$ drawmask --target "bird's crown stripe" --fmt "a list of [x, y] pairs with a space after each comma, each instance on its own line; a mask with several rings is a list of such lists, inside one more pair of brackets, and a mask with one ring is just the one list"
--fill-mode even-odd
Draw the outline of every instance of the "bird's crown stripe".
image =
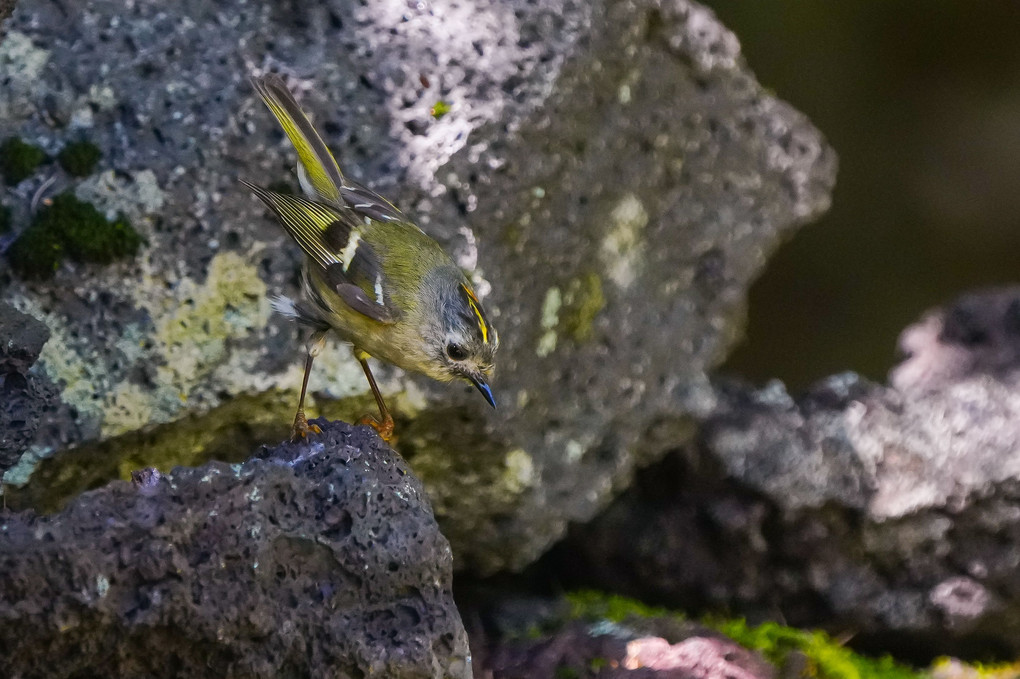
[[476, 297], [470, 289], [462, 284], [461, 286], [467, 295], [468, 302], [478, 322], [479, 328], [482, 334], [482, 338], [484, 343], [488, 344], [488, 327], [483, 315], [479, 304]]

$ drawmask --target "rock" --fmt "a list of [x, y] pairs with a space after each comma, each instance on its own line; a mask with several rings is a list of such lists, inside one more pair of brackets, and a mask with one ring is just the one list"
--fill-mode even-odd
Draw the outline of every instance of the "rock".
[[795, 400], [777, 383], [756, 391], [740, 384], [719, 384], [717, 407], [701, 425], [698, 441], [644, 472], [638, 487], [591, 525], [576, 529], [550, 562], [559, 564], [569, 585], [572, 573], [581, 572], [583, 580], [682, 607], [728, 607], [758, 617], [780, 612], [789, 624], [855, 630], [854, 645], [900, 652], [924, 661], [945, 653], [1015, 656], [1020, 650], [1020, 594], [1015, 575], [1020, 553], [1020, 349], [1020, 287], [966, 296], [904, 331], [901, 344], [910, 354], [891, 374], [891, 386], [880, 386], [849, 374], [828, 378]]
[[41, 419], [55, 397], [55, 391], [44, 379], [30, 371], [48, 337], [46, 325], [0, 301], [0, 477], [21, 458], [22, 453], [30, 446], [35, 437]]
[[26, 372], [34, 364], [49, 336], [46, 326], [28, 315], [18, 311], [5, 302], [0, 301], [0, 365], [4, 370], [11, 371]]
[[370, 676], [439, 678], [472, 676], [466, 635], [451, 596], [452, 558], [449, 545], [439, 532], [421, 484], [400, 458], [369, 429], [319, 421], [325, 432], [312, 443], [283, 444], [241, 465], [213, 463], [201, 468], [178, 468], [165, 476], [152, 469], [84, 495], [58, 515], [6, 514], [0, 523], [0, 648], [6, 676], [27, 678], [82, 674], [109, 676], [186, 677]]
[[574, 624], [538, 640], [517, 640], [500, 647], [490, 659], [492, 675], [504, 679], [530, 679], [534, 677], [573, 676], [593, 676], [584, 673], [595, 668], [600, 678], [611, 679], [772, 679], [776, 674], [775, 670], [755, 654], [720, 636], [692, 636], [673, 644], [661, 637], [633, 635], [624, 629], [598, 630], [586, 625]]
[[[494, 387], [501, 408], [493, 414], [469, 385], [442, 385], [384, 368], [379, 374], [398, 416], [399, 447], [426, 483], [460, 569], [480, 574], [525, 567], [563, 534], [569, 522], [591, 518], [629, 481], [635, 468], [662, 455], [661, 440], [689, 436], [691, 417], [711, 409], [713, 395], [706, 372], [721, 361], [740, 332], [747, 289], [779, 242], [829, 207], [836, 156], [807, 119], [763, 89], [743, 61], [737, 40], [706, 8], [687, 0], [401, 3], [379, 6], [341, 0], [312, 4], [212, 5], [194, 0], [164, 5], [93, 0], [78, 7], [73, 22], [49, 4], [19, 6], [0, 50], [0, 136], [16, 134], [54, 154], [72, 137], [85, 136], [104, 151], [97, 176], [79, 182], [52, 169], [5, 190], [7, 203], [25, 206], [52, 171], [56, 190], [67, 185], [111, 215], [123, 211], [148, 242], [136, 260], [101, 268], [65, 265], [49, 284], [10, 280], [3, 295], [47, 324], [53, 335], [39, 362], [70, 408], [44, 449], [55, 454], [72, 443], [110, 439], [163, 422], [157, 434], [168, 438], [185, 415], [205, 415], [208, 431], [230, 429], [223, 407], [246, 394], [298, 389], [303, 349], [297, 329], [270, 312], [267, 295], [298, 292], [298, 250], [238, 183], [238, 177], [266, 184], [288, 177], [295, 155], [246, 81], [251, 72], [282, 70], [351, 176], [390, 197], [451, 251], [472, 274], [502, 342]], [[366, 382], [346, 351], [333, 345], [318, 357], [310, 385], [319, 401], [365, 395]], [[52, 476], [74, 479], [84, 477], [58, 468]]]
[[[0, 0], [0, 24], [10, 15], [14, 8], [15, 0]], [[2, 40], [1, 36], [0, 40]]]
[[[536, 677], [594, 677], [616, 679], [773, 679], [777, 670], [759, 654], [742, 646], [716, 631], [699, 624], [664, 615], [643, 617], [630, 616], [622, 620], [565, 620], [560, 602], [515, 596], [513, 600], [491, 601], [479, 610], [468, 609], [479, 622], [471, 632], [479, 669], [498, 679], [530, 679]], [[518, 626], [527, 619], [528, 627]]]

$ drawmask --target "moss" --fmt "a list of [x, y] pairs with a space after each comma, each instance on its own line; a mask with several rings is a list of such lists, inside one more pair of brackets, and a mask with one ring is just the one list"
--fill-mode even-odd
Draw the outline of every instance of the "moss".
[[[190, 415], [179, 420], [97, 442], [86, 443], [60, 452], [40, 462], [22, 487], [8, 485], [4, 492], [9, 507], [20, 509], [31, 508], [43, 514], [59, 511], [71, 500], [87, 490], [100, 487], [116, 479], [129, 480], [132, 471], [152, 467], [168, 473], [174, 466], [198, 466], [213, 460], [231, 463], [241, 462], [258, 453], [260, 445], [277, 443], [288, 437], [297, 399], [297, 392], [272, 390], [258, 395], [240, 396], [203, 414]], [[374, 399], [368, 394], [332, 401], [318, 400], [311, 415], [351, 422], [374, 408]]]
[[875, 659], [859, 655], [841, 645], [822, 631], [794, 629], [770, 622], [754, 627], [750, 626], [743, 620], [713, 622], [712, 626], [744, 646], [755, 649], [779, 667], [785, 666], [792, 654], [800, 654], [807, 663], [803, 676], [820, 679], [919, 679], [926, 675], [899, 663], [887, 656]]
[[10, 185], [16, 185], [31, 175], [39, 165], [43, 163], [47, 157], [44, 151], [37, 146], [29, 144], [18, 138], [12, 138], [6, 140], [0, 147], [0, 171], [3, 175], [6, 183]]
[[992, 664], [975, 663], [971, 664], [966, 664], [957, 659], [946, 657], [940, 657], [933, 663], [931, 675], [937, 678], [946, 677], [954, 677], [958, 679], [1014, 679], [1020, 676], [1020, 661]]
[[[778, 667], [788, 667], [798, 658], [807, 664], [801, 676], [811, 679], [921, 679], [929, 674], [914, 670], [887, 657], [875, 659], [862, 656], [841, 645], [823, 632], [811, 630], [799, 630], [772, 623], [751, 627], [743, 620], [710, 619], [701, 621], [707, 626], [717, 630], [743, 646], [757, 651]], [[579, 591], [567, 595], [573, 617], [586, 620], [606, 620], [618, 624], [636, 619], [663, 618], [684, 621], [684, 615], [661, 608], [652, 607], [628, 598], [591, 591]]]
[[32, 223], [18, 238], [10, 248], [8, 255], [13, 269], [25, 278], [47, 278], [54, 273], [63, 257], [67, 256], [77, 261], [105, 264], [126, 256], [134, 255], [143, 240], [123, 216], [112, 222], [108, 221], [93, 205], [80, 201], [72, 193], [64, 193], [53, 199], [52, 203], [39, 211]]
[[7, 256], [13, 270], [25, 278], [48, 278], [57, 270], [65, 255], [63, 243], [46, 230], [30, 226], [16, 239], [7, 252]]
[[10, 209], [0, 203], [0, 234], [5, 234], [11, 230], [11, 223], [12, 221]]
[[90, 175], [101, 157], [101, 151], [97, 146], [87, 141], [76, 141], [66, 144], [58, 155], [57, 159], [63, 169], [73, 176], [82, 177]]
[[572, 618], [584, 620], [607, 620], [614, 623], [620, 623], [631, 617], [648, 618], [661, 618], [666, 617], [678, 619], [684, 619], [682, 615], [663, 608], [653, 607], [629, 598], [595, 591], [584, 590], [567, 594], [566, 598], [570, 606], [570, 614]]

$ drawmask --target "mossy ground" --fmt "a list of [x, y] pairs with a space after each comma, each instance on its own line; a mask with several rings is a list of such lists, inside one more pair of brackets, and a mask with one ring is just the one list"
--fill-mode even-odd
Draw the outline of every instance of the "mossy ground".
[[29, 144], [18, 138], [12, 137], [0, 144], [0, 172], [3, 176], [6, 183], [13, 186], [28, 178], [47, 158], [46, 153], [39, 147]]
[[82, 140], [69, 143], [58, 154], [57, 160], [63, 169], [73, 176], [84, 177], [91, 174], [101, 157], [101, 152], [99, 148], [90, 142]]
[[[260, 445], [277, 443], [289, 436], [297, 396], [295, 392], [274, 390], [256, 395], [239, 396], [206, 413], [188, 416], [177, 421], [135, 431], [99, 442], [88, 443], [59, 453], [42, 461], [32, 473], [27, 485], [21, 487], [7, 486], [5, 496], [8, 506], [15, 509], [32, 509], [43, 514], [59, 511], [71, 500], [87, 490], [100, 487], [116, 479], [129, 480], [132, 471], [152, 467], [168, 473], [174, 466], [198, 466], [213, 460], [225, 462], [241, 462], [258, 453]], [[309, 413], [310, 417], [320, 416], [352, 422], [375, 407], [371, 395], [366, 394], [344, 399], [317, 401]]]
[[794, 629], [770, 622], [757, 626], [750, 626], [743, 620], [715, 620], [712, 625], [742, 645], [757, 650], [778, 667], [787, 667], [792, 654], [799, 654], [805, 662], [804, 676], [821, 679], [918, 679], [929, 676], [898, 663], [888, 656], [875, 659], [859, 655], [839, 644], [826, 634], [819, 631]]
[[[742, 619], [732, 620], [715, 618], [701, 621], [705, 625], [719, 631], [745, 647], [758, 651], [778, 668], [792, 667], [798, 657], [803, 666], [800, 676], [810, 679], [921, 679], [931, 674], [915, 670], [888, 657], [870, 658], [859, 655], [839, 643], [823, 632], [796, 629], [769, 622], [758, 626], [750, 626]], [[636, 619], [661, 618], [683, 619], [682, 615], [661, 608], [651, 607], [628, 598], [589, 591], [568, 594], [574, 618], [602, 620], [618, 623]]]
[[110, 222], [93, 205], [81, 201], [69, 192], [57, 196], [38, 212], [32, 223], [15, 241], [8, 252], [8, 258], [13, 269], [24, 278], [49, 278], [59, 267], [61, 261], [66, 257], [82, 262], [105, 264], [134, 254], [143, 241], [141, 237], [122, 216]]

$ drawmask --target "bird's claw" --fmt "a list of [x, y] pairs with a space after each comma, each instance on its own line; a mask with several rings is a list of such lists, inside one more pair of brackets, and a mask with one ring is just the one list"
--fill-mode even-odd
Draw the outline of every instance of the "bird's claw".
[[364, 415], [358, 422], [359, 425], [366, 425], [371, 427], [376, 430], [380, 438], [387, 443], [391, 443], [394, 439], [394, 434], [395, 422], [390, 416], [381, 422], [370, 415]]
[[314, 424], [309, 423], [303, 411], [297, 411], [292, 428], [291, 442], [297, 442], [313, 434], [321, 434], [321, 428]]

